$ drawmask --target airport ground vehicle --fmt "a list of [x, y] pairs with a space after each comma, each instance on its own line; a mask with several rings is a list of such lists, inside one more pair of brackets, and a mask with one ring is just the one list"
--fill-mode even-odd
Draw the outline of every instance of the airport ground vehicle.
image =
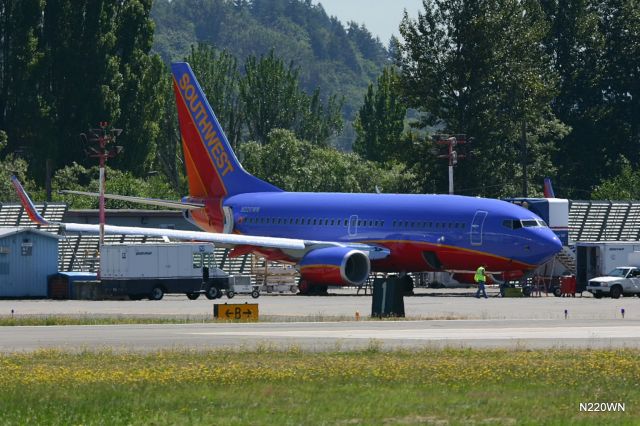
[[609, 296], [617, 300], [621, 296], [630, 296], [634, 294], [640, 294], [640, 268], [633, 266], [621, 266], [614, 269], [604, 276], [597, 277], [590, 280], [586, 289], [590, 292], [597, 298], [601, 298], [604, 296]]
[[256, 284], [251, 284], [251, 278], [248, 276], [234, 276], [229, 278], [227, 283], [221, 290], [221, 294], [224, 293], [229, 299], [233, 298], [237, 294], [250, 294], [254, 298], [258, 298], [260, 295], [260, 286]]
[[112, 295], [127, 295], [135, 301], [147, 297], [152, 300], [161, 300], [166, 293], [183, 293], [193, 301], [203, 294], [210, 299], [218, 298], [223, 290], [233, 292], [233, 285], [237, 277], [230, 276], [220, 269], [215, 267], [213, 243], [182, 243], [136, 244], [116, 244], [103, 246], [100, 258], [101, 283], [104, 289]]
[[584, 291], [592, 278], [605, 276], [608, 272], [613, 270], [618, 267], [627, 266], [633, 266], [640, 267], [640, 243], [636, 241], [600, 241], [596, 242], [576, 242], [576, 274], [578, 291]]

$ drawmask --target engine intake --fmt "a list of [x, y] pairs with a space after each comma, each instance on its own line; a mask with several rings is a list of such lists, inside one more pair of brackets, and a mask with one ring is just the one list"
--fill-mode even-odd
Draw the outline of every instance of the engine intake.
[[327, 247], [313, 250], [307, 253], [299, 262], [302, 279], [310, 282], [331, 285], [360, 285], [365, 282], [370, 272], [370, 262], [368, 257], [364, 252], [344, 247]]

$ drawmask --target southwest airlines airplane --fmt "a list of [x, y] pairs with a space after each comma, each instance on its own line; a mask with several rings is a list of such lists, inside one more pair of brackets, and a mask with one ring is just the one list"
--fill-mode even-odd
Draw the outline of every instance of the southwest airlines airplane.
[[[395, 272], [399, 273], [446, 270], [469, 271], [484, 263], [486, 270], [507, 278], [516, 278], [545, 262], [562, 249], [560, 241], [542, 219], [526, 209], [501, 200], [448, 195], [371, 194], [365, 193], [308, 193], [286, 192], [249, 174], [241, 166], [188, 63], [176, 63], [171, 66], [190, 195], [178, 202], [107, 194], [108, 198], [182, 209], [185, 217], [204, 231], [186, 231], [148, 228], [105, 226], [106, 233], [164, 236], [174, 239], [206, 241], [232, 248], [231, 256], [253, 252], [272, 260], [295, 264], [301, 273], [300, 290], [306, 293], [314, 286], [363, 284], [371, 271]], [[37, 223], [48, 224], [38, 213], [15, 176], [13, 183], [30, 218]], [[99, 225], [61, 223], [68, 232], [99, 232]], [[88, 193], [67, 191], [71, 193], [96, 196]]]

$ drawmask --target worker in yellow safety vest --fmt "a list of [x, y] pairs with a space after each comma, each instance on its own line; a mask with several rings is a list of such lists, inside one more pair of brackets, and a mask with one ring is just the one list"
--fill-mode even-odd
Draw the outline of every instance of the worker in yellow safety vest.
[[478, 287], [475, 298], [480, 298], [481, 291], [484, 297], [484, 298], [488, 298], [485, 289], [486, 278], [485, 271], [485, 267], [486, 266], [482, 265], [477, 268], [474, 279], [478, 286]]

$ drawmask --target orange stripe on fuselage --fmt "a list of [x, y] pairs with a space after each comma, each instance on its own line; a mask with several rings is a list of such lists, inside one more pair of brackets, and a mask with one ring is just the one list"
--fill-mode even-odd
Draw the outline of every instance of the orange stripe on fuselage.
[[496, 269], [513, 270], [523, 269], [526, 270], [534, 269], [535, 265], [528, 264], [520, 261], [515, 261], [505, 257], [477, 250], [454, 246], [409, 240], [367, 240], [369, 241], [358, 241], [365, 244], [379, 245], [389, 249], [391, 253], [390, 257], [372, 262], [373, 270], [380, 271], [406, 270], [409, 272], [416, 272], [425, 269], [419, 269], [423, 266], [428, 264], [422, 255], [422, 251], [427, 249], [436, 253], [446, 268], [453, 269], [459, 265], [450, 263], [460, 260], [464, 254], [479, 259], [483, 262], [488, 263], [489, 268], [493, 269], [494, 265]]

